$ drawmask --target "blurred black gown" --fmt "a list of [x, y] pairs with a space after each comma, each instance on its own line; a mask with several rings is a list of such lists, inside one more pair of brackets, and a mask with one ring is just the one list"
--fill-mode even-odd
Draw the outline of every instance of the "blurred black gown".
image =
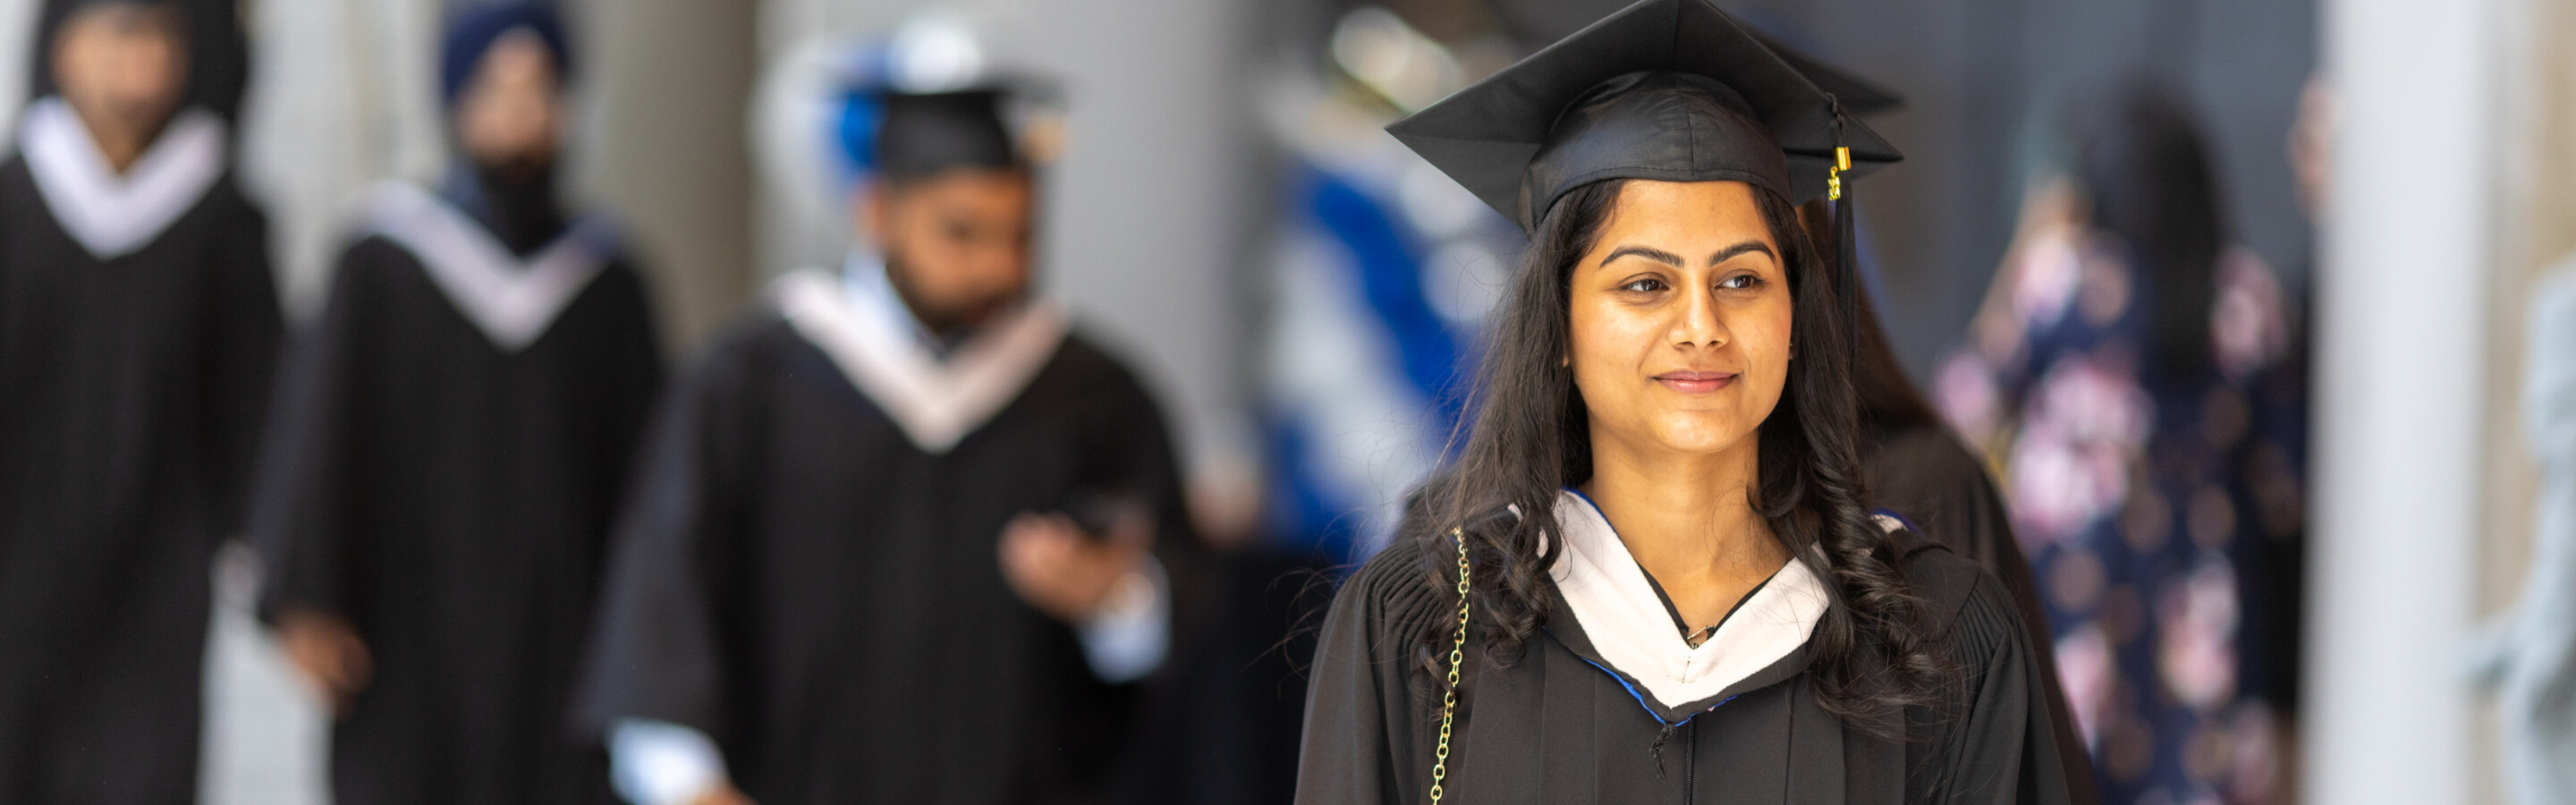
[[2007, 511], [1984, 466], [1947, 427], [1936, 423], [1902, 424], [1875, 420], [1864, 426], [1862, 445], [1863, 473], [1874, 505], [1896, 512], [1918, 524], [1927, 536], [1992, 572], [2011, 598], [2036, 651], [2033, 656], [2046, 683], [2043, 687], [2062, 763], [2081, 772], [2070, 776], [2071, 802], [2083, 805], [2099, 801], [2088, 753], [2068, 707], [2055, 663], [2054, 643], [2032, 570], [2013, 533]]
[[[252, 522], [270, 571], [261, 610], [269, 618], [297, 608], [345, 616], [373, 654], [373, 677], [333, 729], [331, 786], [340, 805], [575, 803], [609, 801], [605, 752], [567, 729], [568, 702], [590, 621], [607, 537], [634, 447], [662, 373], [643, 284], [592, 220], [566, 229], [541, 181], [462, 196], [486, 201], [475, 216], [417, 189], [380, 189], [374, 228], [343, 253], [322, 319], [298, 337], [284, 375]], [[431, 259], [472, 260], [482, 244], [481, 263], [431, 266]], [[473, 277], [504, 293], [475, 296]]]
[[[721, 748], [733, 783], [761, 805], [868, 802], [1018, 803], [1100, 801], [1117, 782], [1147, 685], [1104, 683], [1093, 674], [1076, 631], [1027, 606], [1005, 585], [996, 551], [1005, 523], [1022, 511], [1058, 509], [1110, 489], [1148, 505], [1156, 521], [1156, 551], [1171, 581], [1172, 645], [1178, 651], [1208, 575], [1186, 524], [1170, 442], [1157, 406], [1126, 368], [1076, 334], [1018, 341], [1028, 360], [1025, 384], [986, 386], [990, 418], [947, 418], [974, 402], [925, 408], [881, 387], [866, 393], [841, 361], [798, 325], [792, 303], [736, 325], [676, 384], [654, 428], [633, 506], [619, 533], [582, 711], [590, 728], [605, 730], [624, 718], [674, 722], [706, 732]], [[839, 283], [811, 271], [781, 282], [783, 304], [799, 281], [817, 298]]]
[[[1943, 706], [1906, 709], [1903, 744], [1848, 729], [1816, 699], [1806, 646], [1702, 700], [1673, 704], [1656, 701], [1604, 659], [1552, 580], [1547, 583], [1556, 605], [1548, 625], [1516, 655], [1499, 663], [1470, 635], [1444, 801], [1466, 803], [1897, 803], [1902, 802], [2065, 803], [2067, 794], [2032, 648], [2001, 585], [1972, 563], [1902, 530], [1895, 535], [1908, 579], [1927, 604], [1923, 632], [1964, 673], [1964, 684]], [[1426, 566], [1421, 542], [1401, 539], [1364, 566], [1339, 593], [1324, 627], [1314, 666], [1298, 801], [1306, 805], [1380, 805], [1427, 802], [1442, 696], [1440, 679], [1425, 667], [1415, 640], [1425, 627], [1455, 623], [1457, 600], [1425, 567], [1455, 567], [1445, 555]]]
[[[40, 189], [26, 152], [0, 163], [0, 803], [192, 803], [196, 796], [205, 636], [209, 618], [211, 550], [237, 529], [281, 325], [267, 251], [265, 217], [238, 192], [222, 165], [221, 134], [215, 134], [203, 187], [164, 198], [175, 217], [103, 258], [74, 234]], [[95, 232], [154, 217], [111, 205], [108, 216], [87, 216]], [[208, 125], [173, 122], [154, 149]]]
[[2030, 565], [2014, 533], [2007, 509], [1984, 464], [1919, 395], [1897, 360], [1873, 299], [1863, 292], [1854, 383], [1861, 409], [1858, 453], [1870, 504], [1908, 519], [1928, 539], [1938, 542], [1989, 571], [2011, 598], [2034, 651], [2060, 761], [2068, 770], [2068, 793], [2074, 805], [2100, 802], [2088, 749], [2076, 727], [2057, 672], [2052, 631]]

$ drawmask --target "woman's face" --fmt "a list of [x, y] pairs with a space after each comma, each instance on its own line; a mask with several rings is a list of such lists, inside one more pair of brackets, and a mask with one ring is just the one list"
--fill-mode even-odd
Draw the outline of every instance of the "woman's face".
[[1751, 437], [1780, 400], [1791, 358], [1792, 299], [1784, 256], [1757, 207], [1754, 188], [1742, 182], [1672, 182], [1633, 180], [1625, 182], [1595, 242], [1570, 275], [1570, 367], [1589, 415], [1596, 451], [1607, 438], [1626, 450], [1704, 455], [1757, 445]]

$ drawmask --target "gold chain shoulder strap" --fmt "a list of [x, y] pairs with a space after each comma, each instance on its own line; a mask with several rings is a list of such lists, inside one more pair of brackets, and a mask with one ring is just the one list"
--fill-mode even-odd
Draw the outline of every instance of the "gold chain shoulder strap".
[[1458, 546], [1457, 564], [1458, 570], [1457, 592], [1459, 597], [1458, 622], [1448, 660], [1447, 684], [1443, 698], [1439, 732], [1429, 797], [1433, 805], [1440, 803], [1445, 792], [1444, 786], [1456, 705], [1460, 686], [1463, 648], [1470, 616], [1469, 587], [1470, 576], [1467, 547], [1464, 542], [1463, 528], [1453, 528], [1451, 535]]

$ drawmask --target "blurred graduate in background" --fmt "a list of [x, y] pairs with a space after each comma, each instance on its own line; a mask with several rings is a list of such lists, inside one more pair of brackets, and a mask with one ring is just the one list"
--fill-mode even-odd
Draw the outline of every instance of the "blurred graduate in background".
[[555, 188], [569, 113], [565, 87], [576, 66], [561, 22], [548, 4], [509, 2], [468, 11], [450, 22], [442, 50], [442, 88], [459, 154], [437, 188], [386, 184], [368, 198], [362, 227], [340, 258], [321, 319], [299, 338], [285, 373], [256, 500], [254, 534], [269, 569], [261, 607], [294, 663], [338, 715], [331, 742], [331, 782], [337, 803], [576, 803], [608, 800], [605, 753], [568, 730], [568, 702], [596, 600], [597, 579], [631, 455], [663, 372], [644, 285], [603, 214], [570, 215]]
[[187, 803], [195, 800], [211, 550], [237, 530], [281, 325], [268, 257], [266, 219], [233, 185], [227, 117], [241, 90], [241, 47], [229, 2], [66, 0], [46, 5], [35, 51], [35, 101], [22, 116], [18, 152], [0, 167], [0, 800], [15, 803]]
[[849, 62], [841, 129], [856, 169], [846, 212], [867, 241], [837, 270], [799, 270], [776, 282], [772, 305], [728, 330], [674, 387], [650, 439], [633, 504], [619, 533], [582, 705], [583, 722], [611, 740], [618, 790], [632, 802], [1077, 802], [1104, 799], [1126, 757], [1141, 687], [1188, 624], [1202, 554], [1188, 530], [1171, 443], [1158, 407], [1124, 365], [1073, 331], [1063, 311], [1034, 294], [1033, 233], [1046, 128], [1025, 88], [982, 60], [970, 32], [917, 25]]

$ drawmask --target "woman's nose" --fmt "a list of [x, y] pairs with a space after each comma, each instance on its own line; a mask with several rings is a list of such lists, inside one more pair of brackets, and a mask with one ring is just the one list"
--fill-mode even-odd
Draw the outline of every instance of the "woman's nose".
[[1678, 301], [1680, 306], [1672, 337], [1675, 346], [1698, 346], [1714, 348], [1727, 342], [1729, 334], [1712, 293], [1704, 290], [1683, 295]]

